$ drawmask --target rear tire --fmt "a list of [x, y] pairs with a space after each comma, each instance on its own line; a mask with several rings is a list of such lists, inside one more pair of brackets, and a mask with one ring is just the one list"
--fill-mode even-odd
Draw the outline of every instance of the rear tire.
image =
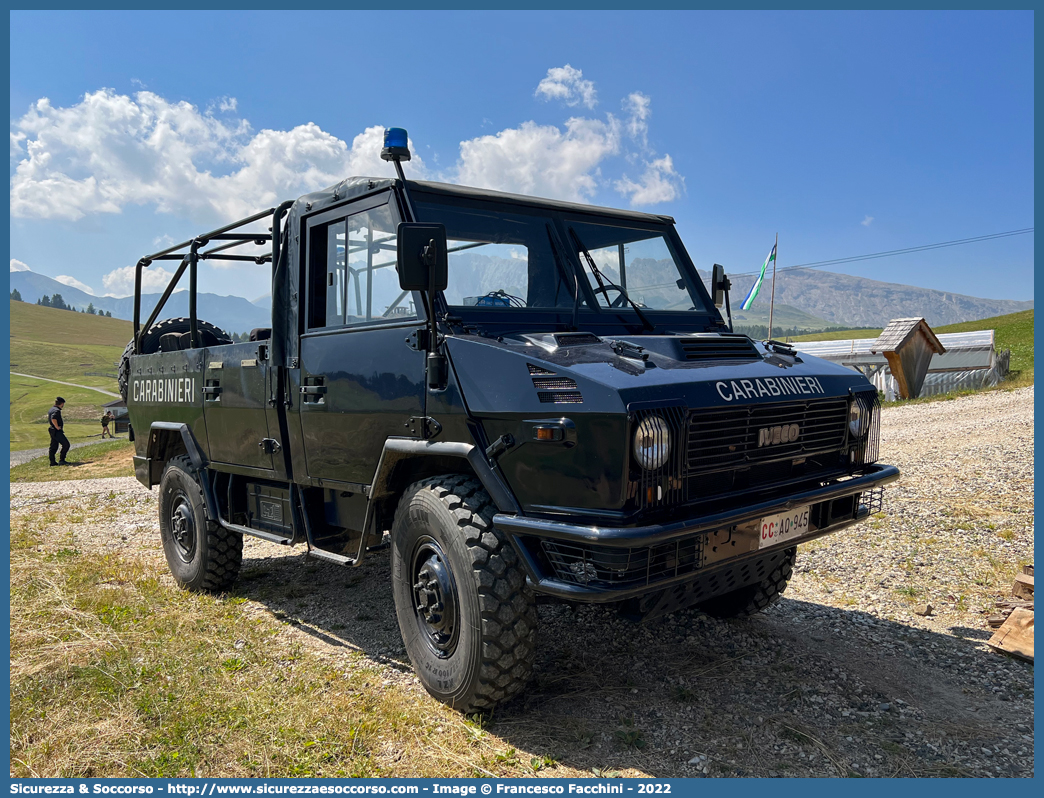
[[796, 560], [796, 547], [786, 550], [784, 558], [762, 582], [740, 588], [697, 605], [698, 609], [714, 617], [724, 619], [736, 617], [750, 616], [762, 611], [778, 601], [786, 588], [793, 573], [793, 567]]
[[220, 592], [229, 589], [238, 576], [242, 559], [243, 539], [240, 534], [227, 530], [206, 518], [202, 489], [188, 456], [182, 455], [173, 458], [168, 462], [161, 478], [159, 492], [159, 516], [161, 540], [169, 568], [179, 586], [192, 591]]
[[392, 532], [392, 584], [398, 621], [406, 649], [424, 688], [438, 700], [465, 713], [488, 711], [521, 692], [533, 670], [537, 621], [535, 602], [511, 543], [492, 526], [495, 505], [477, 480], [463, 475], [448, 475], [422, 480], [409, 487], [398, 505]]
[[[153, 324], [140, 339], [140, 354], [151, 354], [159, 351], [159, 337], [168, 333], [181, 333], [190, 331], [190, 319], [183, 317], [175, 317], [161, 320]], [[118, 381], [120, 394], [126, 403], [128, 390], [130, 378], [130, 358], [134, 353], [134, 341], [132, 340], [125, 349], [121, 357], [118, 370]], [[221, 329], [204, 320], [197, 320], [197, 332], [201, 337], [210, 336], [217, 346], [232, 343], [232, 339]]]

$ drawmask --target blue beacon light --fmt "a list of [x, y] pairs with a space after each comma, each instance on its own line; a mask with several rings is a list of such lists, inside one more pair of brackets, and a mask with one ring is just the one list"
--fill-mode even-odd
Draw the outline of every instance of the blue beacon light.
[[381, 152], [381, 159], [388, 161], [411, 160], [411, 155], [408, 146], [408, 135], [406, 130], [402, 128], [387, 128], [385, 131], [384, 142], [384, 147]]

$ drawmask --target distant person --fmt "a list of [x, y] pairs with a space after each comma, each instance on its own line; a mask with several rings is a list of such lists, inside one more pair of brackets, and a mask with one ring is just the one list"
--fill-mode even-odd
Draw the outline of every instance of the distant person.
[[111, 438], [116, 437], [109, 431], [109, 425], [115, 418], [111, 411], [112, 410], [106, 410], [106, 412], [101, 419], [102, 431], [101, 438], [103, 439], [107, 437]]
[[[50, 438], [50, 444], [48, 452], [50, 464], [52, 466], [68, 465], [66, 457], [70, 447], [70, 443], [64, 433], [64, 424], [62, 416], [62, 409], [65, 404], [64, 398], [57, 396], [53, 407], [48, 412], [48, 422]], [[60, 447], [60, 458], [56, 463], [55, 456]]]

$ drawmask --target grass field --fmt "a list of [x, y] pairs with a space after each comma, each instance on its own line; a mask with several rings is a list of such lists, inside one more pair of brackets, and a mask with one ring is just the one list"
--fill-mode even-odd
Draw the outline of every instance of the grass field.
[[116, 380], [110, 377], [86, 376], [87, 371], [115, 375], [117, 363], [131, 335], [131, 324], [125, 321], [42, 307], [22, 302], [11, 302], [11, 322], [10, 339], [11, 371], [98, 387], [115, 392]]
[[[1013, 374], [1013, 381], [1021, 385], [1033, 384], [1034, 358], [1034, 342], [1033, 338], [1034, 310], [1032, 310], [974, 321], [942, 326], [932, 329], [937, 333], [949, 333], [995, 329], [995, 346], [997, 350], [1009, 349], [1011, 353], [1010, 369], [1018, 374]], [[846, 340], [856, 338], [876, 338], [882, 330], [878, 328], [864, 328], [852, 330], [838, 331], [796, 337], [789, 339], [795, 341]]]
[[100, 440], [101, 428], [100, 419], [103, 414], [102, 405], [114, 398], [92, 390], [12, 375], [10, 386], [11, 401], [10, 410], [10, 441], [12, 450], [34, 449], [48, 446], [50, 441], [46, 415], [58, 394], [67, 400], [63, 412], [66, 435], [72, 443]]
[[120, 496], [102, 493], [74, 506], [57, 500], [43, 511], [16, 517], [11, 528], [10, 771], [15, 777], [229, 777], [522, 776], [555, 772], [552, 756], [523, 756], [486, 730], [482, 723], [389, 684], [362, 652], [346, 650], [335, 658], [324, 658], [286, 636], [286, 623], [267, 615], [251, 617], [243, 613], [244, 599], [235, 592], [216, 596], [180, 591], [158, 563], [117, 551], [103, 554], [83, 552], [58, 530], [77, 525], [111, 522], [121, 516]]
[[97, 345], [119, 347], [121, 352], [132, 336], [132, 325], [130, 321], [96, 316], [44, 307], [29, 303], [11, 301], [10, 336], [15, 339], [77, 345], [87, 342]]
[[[86, 376], [85, 372], [116, 373], [116, 365], [131, 334], [131, 324], [126, 321], [43, 307], [23, 302], [10, 302], [11, 320], [10, 337], [11, 371], [99, 388], [112, 393], [118, 393], [117, 381], [111, 377]], [[10, 434], [11, 449], [18, 450], [46, 447], [49, 443], [46, 414], [58, 394], [68, 400], [64, 413], [66, 436], [74, 443], [87, 441], [100, 434], [101, 405], [115, 397], [89, 390], [11, 375]]]
[[44, 456], [10, 469], [10, 479], [11, 483], [22, 482], [43, 482], [76, 479], [134, 476], [132, 457], [134, 452], [133, 443], [123, 438], [74, 449], [69, 452], [68, 461], [72, 466], [61, 468], [51, 467]]

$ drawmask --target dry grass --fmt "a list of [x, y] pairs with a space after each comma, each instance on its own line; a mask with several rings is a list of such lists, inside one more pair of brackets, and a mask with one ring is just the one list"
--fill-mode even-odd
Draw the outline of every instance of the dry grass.
[[16, 777], [363, 776], [468, 776], [585, 775], [557, 764], [549, 753], [519, 751], [485, 728], [481, 718], [466, 718], [430, 699], [424, 692], [397, 684], [359, 651], [326, 657], [298, 643], [289, 624], [270, 617], [248, 617], [241, 606], [247, 600], [234, 594], [215, 596], [190, 594], [176, 588], [157, 561], [135, 556], [78, 551], [70, 526], [115, 513], [100, 497], [73, 509], [61, 502], [43, 504], [13, 519], [11, 553], [11, 773]]

